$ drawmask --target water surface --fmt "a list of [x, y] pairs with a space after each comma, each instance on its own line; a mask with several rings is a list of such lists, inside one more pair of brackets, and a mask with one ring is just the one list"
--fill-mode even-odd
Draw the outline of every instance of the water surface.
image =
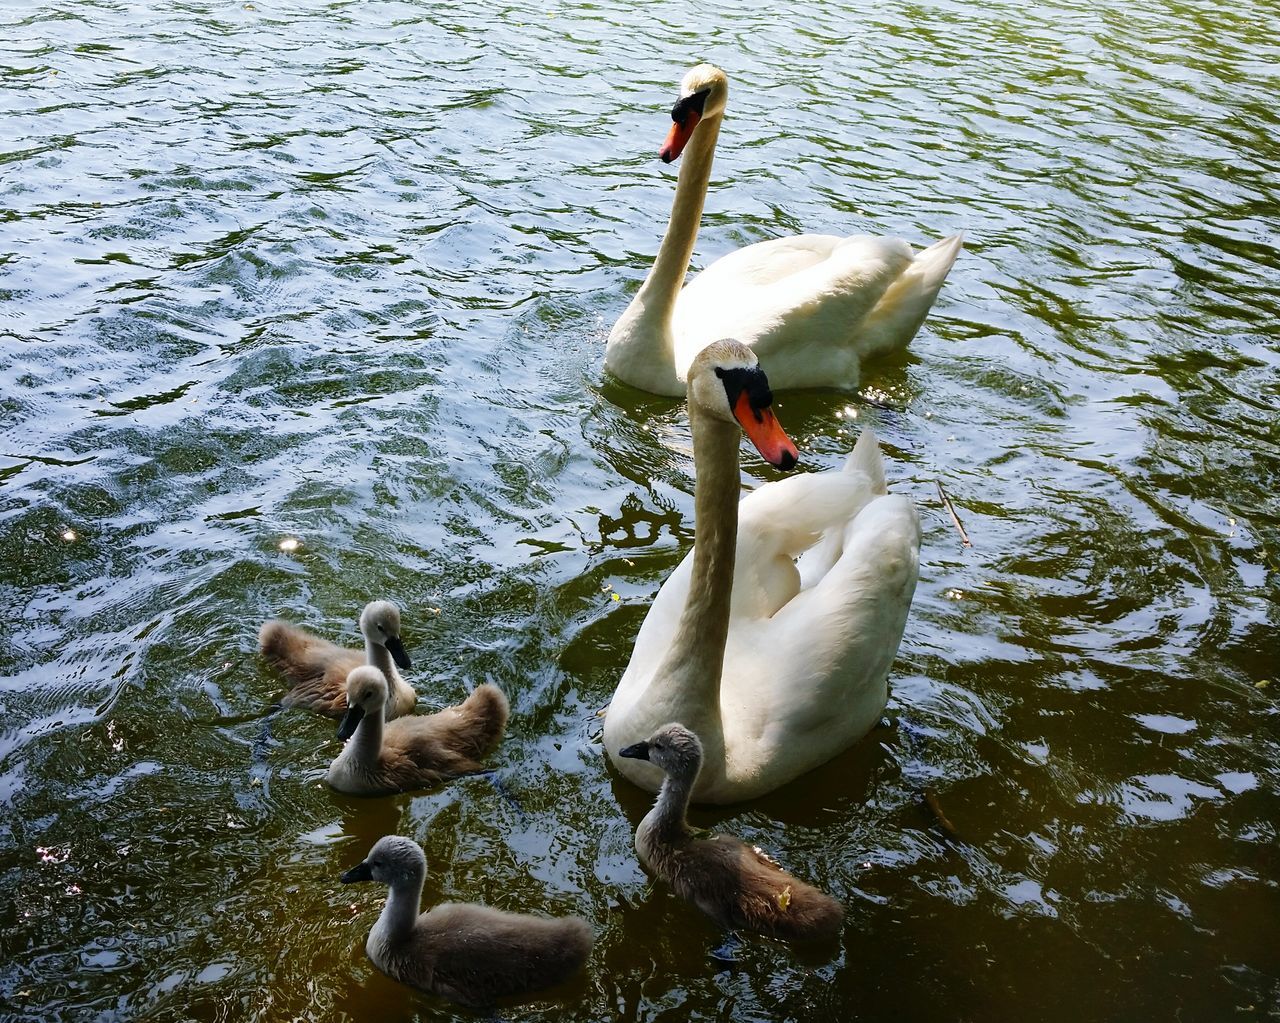
[[[0, 16], [0, 798], [0, 1004], [9, 1020], [465, 1019], [465, 1014], [383, 979], [361, 951], [381, 893], [335, 881], [389, 830], [421, 840], [431, 863], [426, 895], [588, 917], [599, 938], [587, 975], [553, 996], [503, 1010], [503, 1019], [1255, 1020], [1280, 1016], [1279, 694], [1280, 152], [1280, 13], [1269, 3], [869, 3], [847, 0], [768, 10], [740, 4], [182, 2], [149, 9], [105, 0], [11, 5]], [[812, 955], [749, 939], [730, 968], [709, 957], [722, 935], [638, 868], [630, 834], [649, 801], [605, 766], [599, 721], [651, 597], [692, 541], [692, 465], [684, 410], [605, 379], [603, 337], [646, 273], [668, 212], [676, 172], [654, 159], [680, 75], [698, 59], [727, 68], [732, 92], [695, 262], [793, 231], [896, 233], [919, 245], [963, 229], [968, 245], [909, 354], [868, 371], [862, 392], [784, 394], [778, 412], [812, 469], [836, 467], [864, 425], [880, 433], [894, 486], [921, 507], [921, 581], [891, 682], [888, 728], [773, 797], [694, 816], [752, 840], [841, 899], [849, 914], [840, 947]], [[319, 780], [336, 747], [330, 722], [292, 713], [263, 721], [281, 686], [253, 652], [257, 623], [279, 614], [355, 644], [358, 608], [375, 595], [400, 601], [424, 706], [444, 706], [488, 678], [512, 696], [512, 729], [495, 761], [506, 795], [483, 777], [404, 797], [362, 801], [334, 795]], [[937, 494], [940, 480], [974, 542], [965, 549]], [[751, 455], [744, 482], [776, 477]], [[948, 838], [930, 798], [964, 840]]]

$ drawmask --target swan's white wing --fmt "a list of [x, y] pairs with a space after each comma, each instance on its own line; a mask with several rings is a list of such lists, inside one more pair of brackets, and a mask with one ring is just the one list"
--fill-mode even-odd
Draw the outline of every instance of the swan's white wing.
[[[849, 519], [839, 522], [839, 528], [826, 528], [819, 541], [801, 554], [796, 564], [800, 577], [801, 590], [812, 586], [825, 575], [843, 554], [845, 528]], [[843, 469], [845, 474], [862, 474], [870, 484], [870, 497], [888, 493], [883, 461], [874, 430], [868, 428], [863, 430]]]
[[804, 582], [795, 560], [809, 550], [824, 544], [829, 536], [838, 544], [848, 523], [875, 495], [871, 478], [864, 471], [805, 473], [764, 485], [746, 497], [739, 505], [740, 515], [731, 615], [739, 619], [767, 619], [796, 596]]
[[860, 328], [858, 345], [867, 357], [893, 350], [907, 343], [918, 331], [933, 304], [942, 285], [960, 251], [964, 235], [958, 234], [933, 244], [917, 254], [908, 268], [885, 292]]
[[[903, 495], [886, 495], [873, 499], [847, 527], [842, 555], [817, 584], [800, 592], [770, 619], [745, 629], [730, 628], [721, 693], [726, 749], [751, 750], [751, 760], [768, 765], [771, 776], [792, 776], [821, 763], [866, 733], [883, 710], [887, 695], [886, 677], [900, 643], [917, 578], [920, 531], [915, 507]], [[794, 773], [783, 766], [794, 761]]]
[[709, 286], [696, 289], [697, 279], [681, 295], [674, 322], [677, 372], [684, 373], [695, 354], [710, 341], [732, 336], [754, 348], [774, 387], [823, 386], [857, 386], [862, 354], [855, 343], [858, 329], [890, 287], [912, 263], [911, 246], [897, 239], [860, 236], [839, 241], [825, 258], [764, 285], [732, 275], [718, 275]]
[[753, 245], [720, 259], [688, 284], [678, 299], [673, 320], [676, 370], [681, 376], [702, 346], [722, 337], [735, 337], [754, 348], [775, 389], [816, 386], [857, 387], [863, 360], [906, 345], [919, 329], [961, 247], [962, 235], [953, 236], [916, 254], [905, 240], [870, 236], [804, 235]]
[[692, 279], [684, 288], [677, 307], [687, 301], [693, 305], [705, 300], [700, 297], [704, 291], [709, 294], [729, 287], [769, 285], [787, 276], [806, 269], [829, 258], [833, 250], [845, 240], [840, 235], [803, 234], [755, 243], [733, 251], [717, 259]]

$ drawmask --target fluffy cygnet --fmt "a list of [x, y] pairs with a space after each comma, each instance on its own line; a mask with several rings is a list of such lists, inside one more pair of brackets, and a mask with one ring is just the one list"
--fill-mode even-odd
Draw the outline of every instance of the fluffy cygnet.
[[584, 966], [594, 941], [590, 926], [580, 917], [548, 918], [507, 912], [472, 904], [443, 904], [419, 915], [421, 895], [426, 873], [426, 859], [419, 844], [401, 836], [385, 836], [376, 843], [364, 861], [340, 876], [343, 883], [374, 880], [389, 885], [388, 899], [367, 940], [366, 951], [375, 965], [393, 979], [472, 1007], [485, 1007], [502, 997], [524, 995], [565, 981]]
[[695, 734], [677, 722], [661, 727], [649, 739], [621, 749], [620, 756], [647, 760], [662, 769], [666, 775], [654, 806], [637, 828], [634, 845], [643, 864], [725, 928], [740, 928], [787, 940], [817, 940], [837, 935], [843, 919], [843, 908], [833, 898], [792, 876], [758, 850], [729, 835], [696, 836], [685, 819], [689, 798], [702, 763], [702, 746]]
[[284, 707], [303, 707], [333, 718], [341, 718], [346, 712], [346, 679], [353, 669], [366, 663], [377, 668], [391, 681], [395, 696], [386, 705], [385, 712], [388, 719], [411, 713], [416, 703], [416, 693], [397, 672], [397, 667], [408, 669], [411, 663], [400, 639], [400, 614], [395, 604], [382, 600], [369, 603], [361, 614], [360, 627], [366, 643], [364, 652], [341, 647], [282, 620], [268, 620], [259, 630], [259, 649], [269, 662], [286, 676], [292, 687], [281, 702]]
[[411, 715], [385, 722], [383, 709], [389, 693], [384, 673], [368, 665], [351, 670], [345, 687], [348, 710], [338, 728], [338, 738], [349, 740], [330, 766], [326, 779], [333, 788], [352, 795], [376, 795], [427, 787], [446, 779], [482, 770], [481, 760], [497, 746], [505, 730], [509, 712], [508, 700], [501, 690], [489, 683], [481, 684], [463, 703], [430, 715]]

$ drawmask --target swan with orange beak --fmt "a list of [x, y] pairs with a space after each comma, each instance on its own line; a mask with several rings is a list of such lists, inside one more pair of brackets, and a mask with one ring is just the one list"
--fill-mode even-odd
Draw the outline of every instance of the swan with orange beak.
[[763, 485], [740, 502], [739, 446], [743, 432], [769, 464], [786, 471], [796, 466], [800, 455], [774, 415], [769, 381], [750, 348], [730, 339], [704, 347], [690, 366], [687, 388], [696, 478], [694, 547], [660, 590], [638, 634], [630, 661], [605, 716], [604, 746], [618, 772], [642, 787], [656, 792], [664, 776], [650, 763], [621, 755], [670, 721], [680, 721], [702, 739], [704, 760], [691, 796], [697, 802], [727, 803], [759, 796], [817, 766], [862, 737], [878, 719], [887, 699], [886, 676], [902, 634], [917, 574], [920, 531], [915, 509], [906, 497], [888, 494], [875, 435], [865, 430], [843, 471], [798, 474]]
[[[695, 246], [730, 87], [724, 70], [702, 63], [687, 71], [671, 113], [672, 124], [658, 154], [664, 163], [681, 162], [670, 218], [649, 275], [608, 336], [605, 367], [623, 382], [657, 394], [683, 395], [688, 369], [695, 355], [711, 341], [730, 335], [753, 349], [768, 369], [774, 388], [829, 387], [857, 389], [865, 362], [905, 347], [921, 326], [962, 246], [958, 233], [918, 252], [903, 239], [868, 235], [801, 234], [756, 242], [712, 261], [686, 285], [685, 278]], [[803, 176], [803, 167], [788, 169], [783, 162], [775, 167], [783, 177]]]

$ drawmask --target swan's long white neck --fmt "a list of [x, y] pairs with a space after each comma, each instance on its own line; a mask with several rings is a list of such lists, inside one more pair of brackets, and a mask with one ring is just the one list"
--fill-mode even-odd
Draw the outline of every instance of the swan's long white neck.
[[421, 895], [425, 878], [425, 871], [417, 871], [413, 876], [396, 879], [390, 886], [387, 900], [380, 916], [370, 935], [370, 942], [376, 937], [385, 942], [402, 940], [412, 932], [420, 910]]
[[691, 401], [689, 409], [693, 434], [695, 471], [695, 538], [691, 579], [687, 598], [669, 650], [652, 678], [646, 699], [671, 709], [671, 717], [697, 733], [704, 746], [704, 765], [722, 762], [724, 747], [719, 695], [729, 623], [738, 524], [740, 428], [707, 414]]
[[696, 241], [722, 119], [721, 112], [699, 121], [684, 151], [669, 223], [654, 263], [641, 288], [610, 333], [606, 355], [606, 366], [622, 379], [644, 389], [671, 396], [683, 396], [686, 386], [675, 373], [672, 319]]

